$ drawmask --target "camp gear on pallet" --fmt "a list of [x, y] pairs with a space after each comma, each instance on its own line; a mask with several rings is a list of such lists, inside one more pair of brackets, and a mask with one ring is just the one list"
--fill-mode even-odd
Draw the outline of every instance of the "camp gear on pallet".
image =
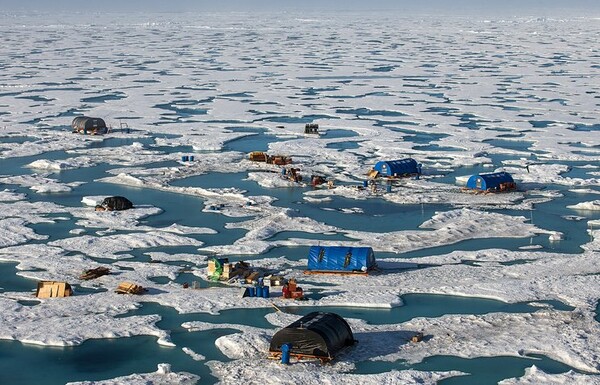
[[279, 155], [275, 155], [273, 156], [269, 156], [267, 160], [267, 163], [278, 165], [284, 165], [291, 164], [292, 162], [292, 158], [287, 156]]
[[297, 286], [297, 284], [296, 280], [292, 278], [282, 287], [282, 294], [283, 298], [290, 299], [302, 299], [303, 297], [303, 290], [301, 287]]
[[141, 286], [133, 283], [127, 282], [121, 282], [115, 291], [116, 293], [121, 294], [143, 294], [146, 290]]
[[374, 179], [378, 177], [379, 173], [379, 171], [372, 169], [368, 172], [368, 174], [367, 175], [369, 179]]
[[274, 156], [269, 155], [265, 152], [259, 151], [254, 151], [249, 154], [249, 160], [257, 162], [264, 162], [270, 164], [280, 165], [284, 165], [292, 163], [292, 158], [287, 156], [279, 155], [272, 155]]
[[225, 265], [225, 266], [222, 278], [228, 280], [232, 280], [240, 276], [247, 276], [250, 272], [250, 265], [243, 261], [238, 261], [234, 265], [230, 263]]
[[318, 129], [319, 129], [319, 125], [315, 123], [309, 123], [305, 124], [305, 129], [304, 133], [307, 134], [319, 134]]
[[209, 279], [213, 281], [215, 281], [219, 280], [219, 279], [223, 273], [223, 266], [229, 262], [227, 258], [211, 258], [213, 259], [209, 260], [207, 270]]
[[268, 298], [270, 297], [269, 288], [268, 286], [253, 286], [251, 287], [242, 287], [240, 293], [241, 298], [249, 297]]
[[312, 175], [311, 178], [311, 185], [314, 186], [320, 185], [326, 183], [326, 179], [324, 177], [317, 175]]
[[299, 169], [297, 168], [293, 168], [285, 169], [285, 167], [282, 171], [282, 176], [285, 177], [290, 180], [297, 183], [301, 181], [302, 180], [302, 176], [298, 173]]
[[247, 276], [250, 272], [250, 265], [244, 261], [240, 261], [234, 264], [230, 263], [227, 258], [220, 258], [222, 259], [213, 258], [208, 262], [208, 266], [207, 270], [209, 278], [214, 281], [223, 280], [230, 280], [236, 277], [241, 276]]
[[422, 338], [424, 337], [422, 332], [418, 332], [418, 333], [411, 337], [411, 342], [416, 343], [416, 342], [420, 342], [424, 339]]
[[260, 273], [255, 271], [256, 272], [250, 272], [245, 278], [246, 283], [250, 284], [251, 283], [258, 280]]
[[268, 158], [268, 157], [267, 153], [259, 151], [254, 151], [249, 154], [249, 159], [250, 161], [263, 162], [267, 162]]
[[71, 286], [67, 282], [47, 281], [40, 281], [37, 286], [36, 295], [37, 298], [67, 297], [72, 295], [73, 293]]
[[273, 287], [278, 286], [282, 286], [283, 284], [284, 278], [281, 276], [273, 275], [269, 275], [264, 277], [263, 281], [263, 285], [265, 286], [269, 286]]
[[110, 269], [106, 267], [97, 267], [97, 268], [85, 270], [80, 276], [79, 278], [83, 280], [88, 280], [92, 279], [97, 278], [104, 275], [110, 274]]

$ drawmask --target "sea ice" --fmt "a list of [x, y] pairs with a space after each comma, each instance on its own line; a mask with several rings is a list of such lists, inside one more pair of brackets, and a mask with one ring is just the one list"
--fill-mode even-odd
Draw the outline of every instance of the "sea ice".
[[169, 385], [173, 384], [184, 385], [193, 385], [197, 384], [201, 377], [190, 373], [182, 372], [171, 372], [171, 366], [168, 364], [159, 364], [157, 371], [152, 373], [136, 374], [114, 378], [114, 379], [95, 381], [90, 381], [70, 382], [66, 385], [119, 385], [123, 384], [132, 385], [146, 385], [150, 384], [157, 385]]

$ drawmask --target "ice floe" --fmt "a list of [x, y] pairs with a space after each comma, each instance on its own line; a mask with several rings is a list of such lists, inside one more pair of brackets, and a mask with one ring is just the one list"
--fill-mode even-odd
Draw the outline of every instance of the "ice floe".
[[170, 364], [163, 363], [158, 365], [157, 371], [152, 373], [134, 374], [107, 380], [70, 382], [66, 385], [117, 385], [121, 384], [136, 385], [148, 385], [146, 384], [163, 385], [175, 384], [184, 385], [192, 385], [197, 384], [201, 377], [190, 373], [182, 372], [172, 372]]
[[596, 211], [600, 210], [600, 200], [593, 200], [595, 201], [581, 202], [579, 203], [574, 205], [566, 206], [569, 208], [576, 210], [583, 210], [583, 211], [587, 210], [591, 210]]
[[571, 371], [560, 374], [551, 374], [545, 372], [535, 366], [526, 369], [525, 375], [523, 377], [507, 379], [499, 382], [499, 385], [534, 385], [538, 384], [555, 385], [595, 385], [600, 384], [600, 376], [596, 375], [582, 374]]
[[43, 175], [33, 174], [31, 175], [27, 175], [15, 176], [0, 178], [0, 183], [14, 184], [26, 187], [38, 193], [63, 193], [72, 191], [72, 188], [78, 186], [84, 182], [79, 182], [61, 183], [54, 179], [48, 177], [48, 175]]
[[56, 346], [71, 346], [78, 345], [91, 338], [118, 338], [139, 335], [150, 335], [155, 336], [160, 340], [168, 341], [169, 337], [168, 333], [156, 327], [155, 323], [161, 319], [159, 315], [137, 316], [115, 318], [114, 316], [136, 308], [136, 304], [129, 297], [111, 293], [98, 293], [94, 295], [75, 296], [64, 298], [56, 298], [45, 300], [35, 306], [22, 306], [15, 299], [27, 300], [32, 298], [22, 295], [13, 295], [4, 292], [0, 299], [3, 307], [12, 311], [1, 314], [0, 339], [11, 340], [16, 340], [29, 344]]

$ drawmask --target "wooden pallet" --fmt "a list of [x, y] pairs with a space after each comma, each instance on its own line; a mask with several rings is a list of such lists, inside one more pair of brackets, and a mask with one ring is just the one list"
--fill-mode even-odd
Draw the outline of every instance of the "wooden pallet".
[[97, 278], [104, 275], [110, 274], [110, 269], [106, 267], [97, 267], [97, 268], [86, 270], [81, 274], [79, 278], [83, 280], [88, 280], [92, 279]]
[[[323, 364], [330, 362], [334, 358], [332, 357], [325, 357], [306, 354], [300, 354], [290, 353], [290, 357], [292, 357], [298, 360], [318, 360]], [[280, 352], [276, 352], [270, 351], [269, 354], [268, 359], [280, 360], [281, 358], [282, 353]]]
[[364, 272], [360, 271], [361, 272], [349, 271], [322, 271], [306, 270], [305, 269], [304, 274], [311, 275], [357, 275], [364, 276], [369, 275], [368, 271]]
[[141, 286], [133, 283], [127, 282], [121, 282], [115, 291], [116, 293], [121, 294], [143, 294], [146, 290]]

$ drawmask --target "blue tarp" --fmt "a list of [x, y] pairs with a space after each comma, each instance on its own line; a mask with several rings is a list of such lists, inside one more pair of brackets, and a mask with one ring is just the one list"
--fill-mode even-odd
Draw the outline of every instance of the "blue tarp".
[[421, 168], [419, 164], [412, 158], [406, 158], [406, 159], [386, 161], [380, 161], [376, 163], [373, 169], [377, 171], [382, 175], [387, 176], [399, 176], [408, 175], [421, 174]]
[[311, 246], [309, 251], [308, 262], [308, 271], [359, 271], [364, 272], [375, 267], [375, 259], [372, 247], [355, 247], [333, 246]]
[[493, 173], [473, 175], [468, 179], [466, 186], [467, 188], [483, 190], [496, 189], [500, 189], [500, 185], [504, 183], [514, 183], [512, 176], [506, 172], [496, 172], [498, 173]]

